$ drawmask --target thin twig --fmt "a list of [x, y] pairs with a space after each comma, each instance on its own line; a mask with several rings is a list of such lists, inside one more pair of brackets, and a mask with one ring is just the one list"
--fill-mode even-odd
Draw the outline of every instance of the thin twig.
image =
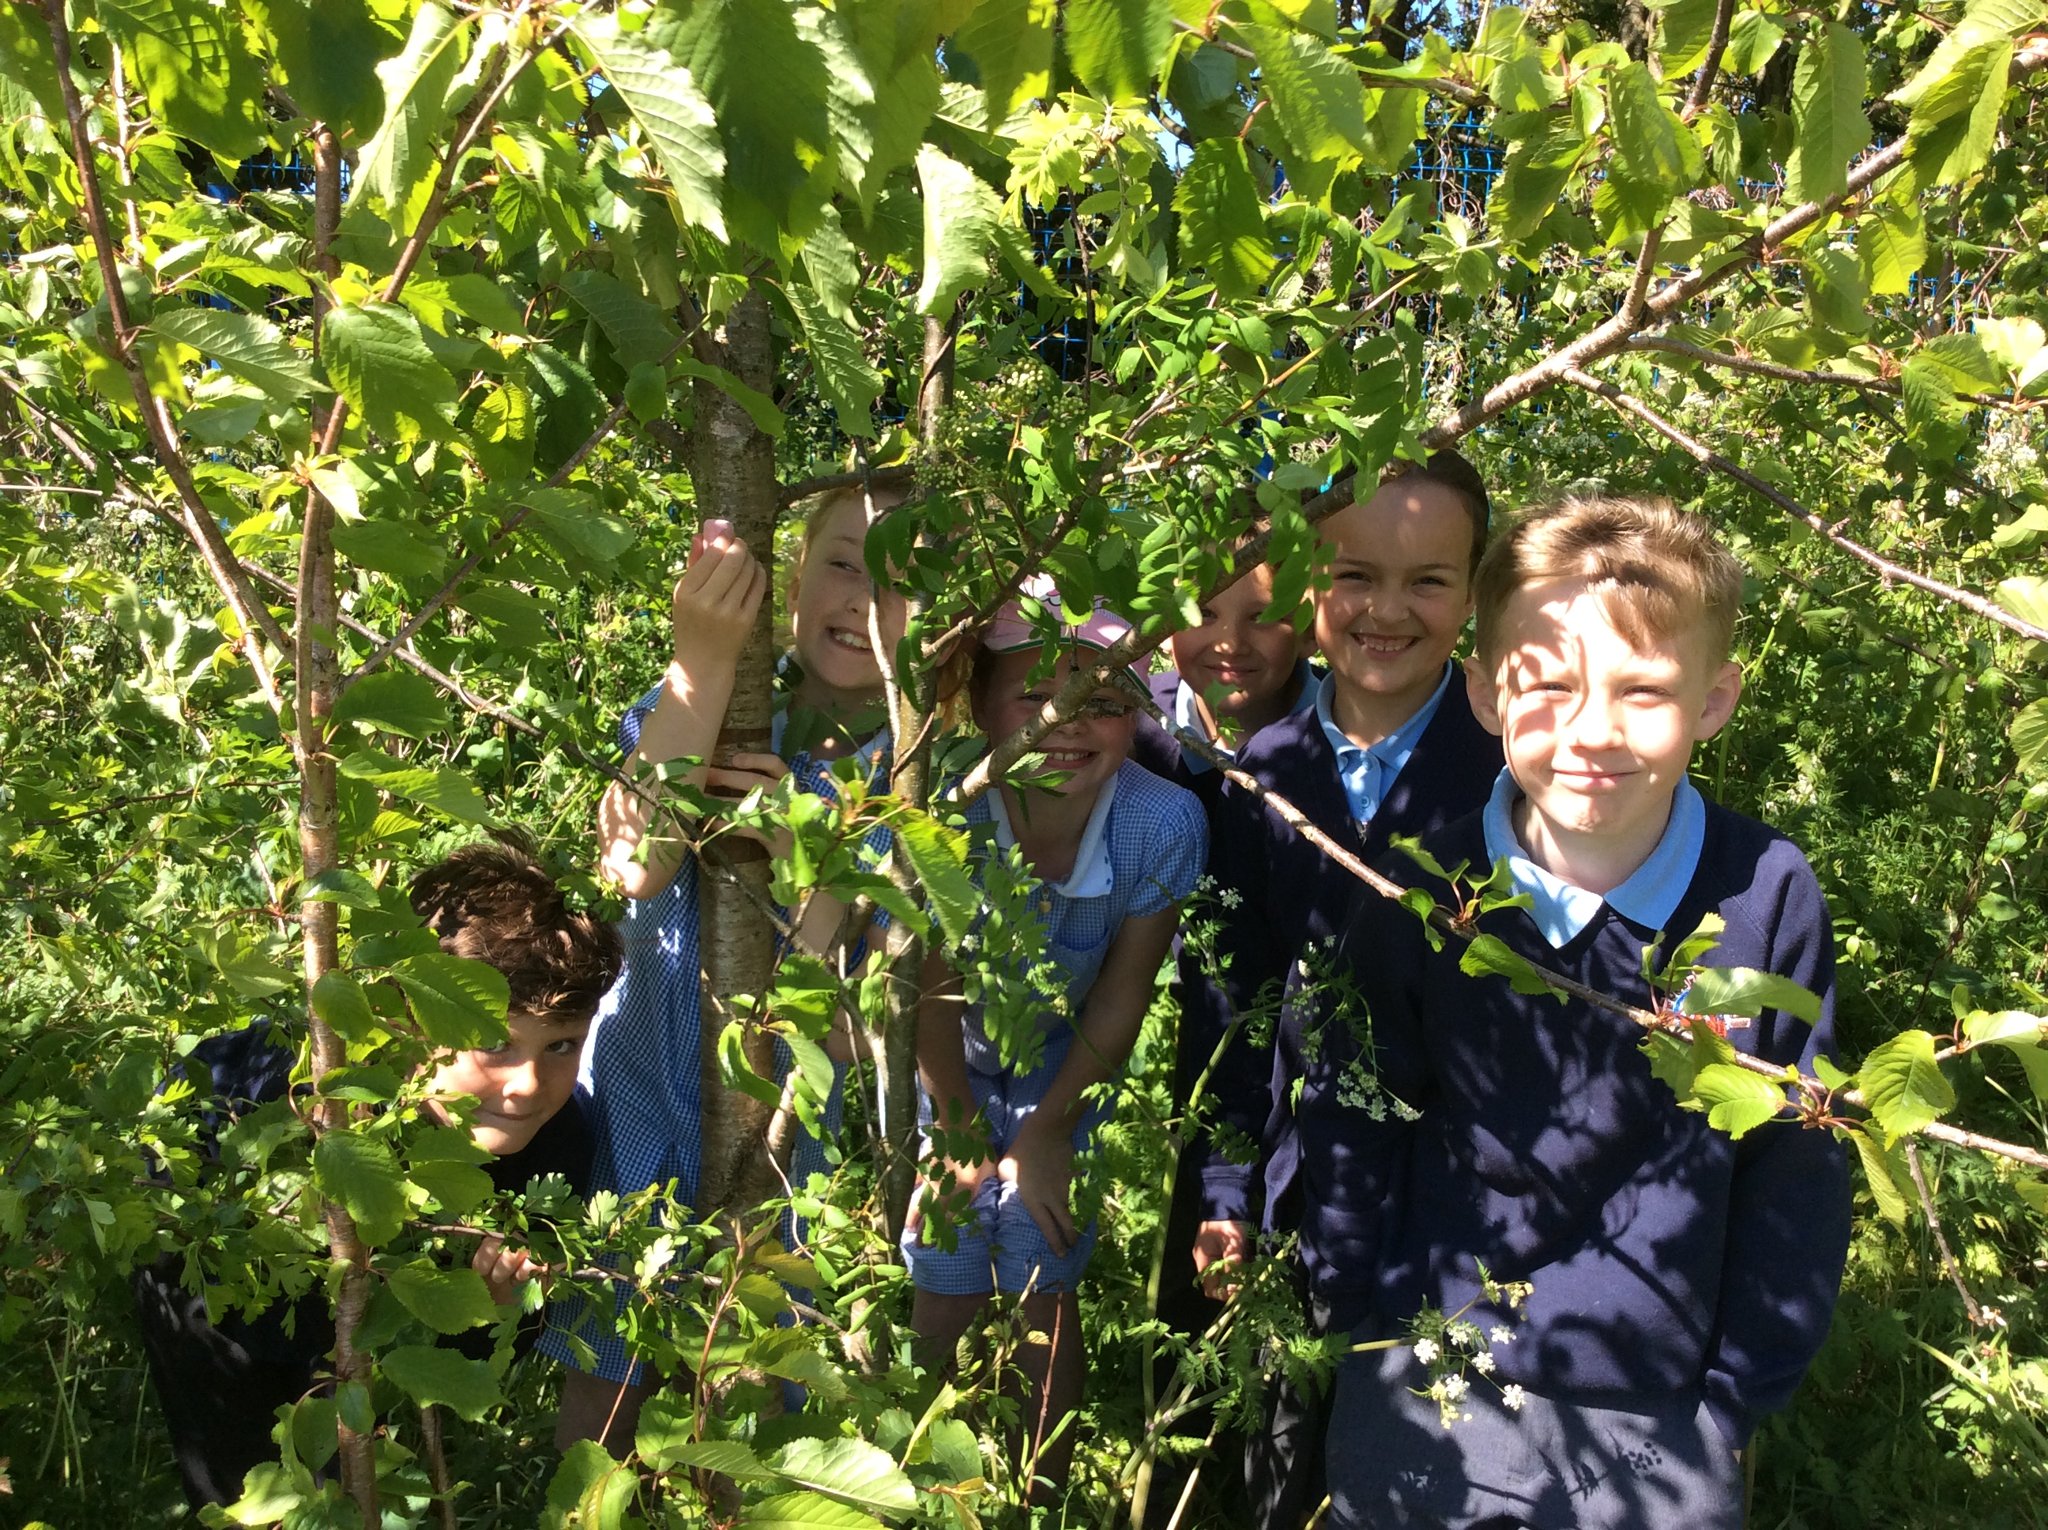
[[1935, 1238], [1943, 1268], [1958, 1291], [1970, 1323], [1978, 1327], [1988, 1326], [1984, 1311], [1965, 1282], [1961, 1268], [1950, 1246], [1924, 1171], [1917, 1142], [1909, 1138], [1904, 1145], [1904, 1156], [1926, 1220]]
[[1681, 121], [1689, 125], [1706, 105], [1716, 80], [1729, 38], [1735, 6], [1734, 0], [1718, 0], [1706, 51], [1680, 115]]
[[1887, 581], [1901, 583], [1931, 594], [2006, 628], [2031, 641], [2048, 642], [2048, 630], [2003, 609], [1983, 597], [1905, 567], [1844, 536], [1833, 524], [1796, 502], [1774, 486], [1698, 441], [1611, 383], [1594, 377], [1575, 366], [1564, 369], [1564, 378], [1646, 424], [1703, 465], [1744, 485], [1816, 534], [1873, 568]]

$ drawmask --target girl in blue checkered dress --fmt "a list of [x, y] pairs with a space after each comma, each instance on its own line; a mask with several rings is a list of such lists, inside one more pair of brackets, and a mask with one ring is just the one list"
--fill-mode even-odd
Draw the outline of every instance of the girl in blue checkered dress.
[[[1065, 778], [1050, 791], [998, 784], [972, 804], [967, 815], [1002, 853], [1015, 846], [1039, 883], [1031, 903], [1044, 927], [1047, 956], [1065, 976], [1066, 1015], [1045, 1015], [1042, 1052], [1034, 1063], [1007, 1068], [976, 1007], [963, 1008], [942, 961], [929, 964], [917, 1053], [937, 1150], [953, 1153], [924, 1195], [902, 1244], [916, 1289], [913, 1313], [923, 1364], [942, 1366], [996, 1291], [1019, 1294], [1029, 1328], [1051, 1342], [1025, 1346], [1018, 1358], [1031, 1387], [1022, 1433], [1020, 1470], [1058, 1485], [1065, 1477], [1073, 1424], [1084, 1381], [1076, 1286], [1095, 1246], [1097, 1227], [1077, 1225], [1071, 1205], [1074, 1153], [1086, 1147], [1105, 1112], [1084, 1095], [1119, 1072], [1131, 1052], [1177, 926], [1178, 906], [1192, 891], [1206, 858], [1206, 819], [1197, 797], [1127, 760], [1137, 723], [1134, 697], [1107, 686], [1041, 744], [1044, 769]], [[990, 739], [1005, 737], [1033, 719], [1078, 663], [1073, 648], [1106, 649], [1128, 627], [1103, 610], [1066, 632], [1072, 643], [1046, 674], [1041, 640], [1014, 607], [991, 626], [968, 685], [975, 722]], [[986, 1142], [981, 1153], [960, 1152], [961, 1140]], [[1050, 606], [1056, 595], [1029, 591]]]
[[[701, 1167], [700, 1052], [702, 1037], [698, 878], [694, 861], [670, 827], [658, 791], [613, 784], [599, 806], [602, 865], [627, 893], [625, 971], [601, 1009], [582, 1063], [597, 1144], [593, 1186], [626, 1194], [673, 1181], [679, 1208], [693, 1201]], [[879, 700], [882, 682], [870, 641], [870, 587], [862, 552], [867, 523], [862, 498], [853, 493], [825, 501], [810, 518], [789, 595], [794, 643], [790, 705], [775, 719], [778, 750], [803, 741], [786, 764], [779, 754], [735, 754], [730, 768], [702, 771], [705, 787], [736, 796], [791, 772], [807, 790], [829, 791], [829, 761], [852, 754], [879, 761], [887, 740], [858, 741]], [[711, 520], [699, 531], [672, 601], [673, 657], [661, 682], [627, 713], [619, 728], [627, 773], [643, 780], [664, 761], [711, 756], [733, 690], [736, 662], [767, 589], [766, 574], [727, 521]], [[556, 1438], [560, 1446], [595, 1437], [620, 1450], [631, 1441], [640, 1405], [654, 1387], [607, 1319], [573, 1297], [557, 1304], [540, 1347], [567, 1365]], [[905, 619], [902, 598], [885, 593], [873, 610], [883, 643], [900, 641]], [[820, 1144], [802, 1136], [791, 1169], [796, 1182], [823, 1165]], [[834, 913], [820, 897], [813, 912]]]

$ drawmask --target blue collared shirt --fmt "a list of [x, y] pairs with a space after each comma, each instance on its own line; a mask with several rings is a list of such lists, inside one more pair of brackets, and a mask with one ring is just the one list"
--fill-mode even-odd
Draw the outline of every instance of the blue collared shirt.
[[1603, 903], [1634, 923], [1654, 931], [1662, 931], [1693, 880], [1703, 848], [1706, 817], [1703, 799], [1688, 779], [1679, 783], [1665, 831], [1647, 859], [1621, 884], [1602, 896], [1564, 881], [1534, 863], [1516, 836], [1511, 815], [1521, 791], [1505, 768], [1495, 782], [1483, 819], [1486, 853], [1491, 861], [1506, 860], [1515, 889], [1532, 899], [1531, 917], [1554, 950], [1563, 946], [1589, 926]]
[[[1200, 737], [1209, 737], [1209, 731], [1198, 709], [1196, 692], [1182, 679], [1176, 690], [1173, 713], [1176, 727]], [[1304, 659], [1297, 664], [1295, 679], [1299, 686], [1297, 697], [1285, 715], [1293, 716], [1316, 704], [1323, 677]], [[1182, 759], [1191, 774], [1199, 775], [1215, 769], [1209, 760], [1182, 745], [1180, 749]], [[1211, 739], [1214, 747], [1227, 757], [1234, 759], [1237, 751], [1223, 745], [1220, 739]]]
[[1314, 702], [1319, 722], [1334, 751], [1338, 771], [1354, 820], [1363, 825], [1374, 817], [1435, 715], [1450, 683], [1455, 666], [1447, 662], [1442, 680], [1424, 704], [1408, 719], [1386, 737], [1366, 747], [1355, 743], [1335, 722], [1332, 711], [1333, 684], [1321, 685]]

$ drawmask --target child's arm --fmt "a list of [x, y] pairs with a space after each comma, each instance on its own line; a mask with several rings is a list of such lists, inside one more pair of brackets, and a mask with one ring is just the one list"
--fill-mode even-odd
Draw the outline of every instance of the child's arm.
[[1167, 954], [1179, 922], [1177, 905], [1151, 914], [1127, 917], [1117, 932], [1079, 1018], [1076, 1040], [1044, 1098], [1021, 1126], [998, 1169], [1016, 1188], [1021, 1200], [1057, 1254], [1066, 1254], [1079, 1236], [1071, 1212], [1072, 1133], [1085, 1112], [1084, 1091], [1112, 1077], [1129, 1058], [1153, 994], [1156, 974]]
[[[672, 656], [658, 701], [641, 728], [637, 746], [624, 763], [627, 774], [646, 777], [655, 766], [682, 757], [707, 758], [713, 750], [732, 693], [736, 663], [766, 589], [766, 574], [726, 521], [708, 521], [693, 540], [690, 563], [672, 596]], [[613, 782], [598, 808], [601, 866], [635, 900], [656, 896], [671, 884], [687, 857], [675, 811], [650, 779], [634, 790]]]
[[[916, 1036], [916, 1053], [921, 1083], [932, 1104], [935, 1132], [963, 1132], [974, 1123], [978, 1109], [968, 1077], [965, 1055], [961, 987], [958, 975], [936, 949], [927, 955], [921, 974]], [[942, 1191], [944, 1178], [949, 1174], [954, 1186], [950, 1197], [961, 1210], [995, 1166], [985, 1153], [972, 1162], [947, 1157], [938, 1180], [929, 1180], [911, 1206], [907, 1224], [914, 1229], [922, 1220], [926, 1200]]]

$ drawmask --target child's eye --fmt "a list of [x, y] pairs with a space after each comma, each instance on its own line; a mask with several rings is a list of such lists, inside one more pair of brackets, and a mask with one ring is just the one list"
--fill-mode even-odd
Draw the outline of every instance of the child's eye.
[[858, 573], [862, 571], [849, 560], [841, 559], [833, 559], [830, 566], [836, 569], [851, 573]]
[[503, 1057], [511, 1051], [512, 1044], [509, 1040], [496, 1046], [472, 1049], [476, 1056], [495, 1059]]
[[560, 1056], [577, 1055], [582, 1048], [583, 1037], [565, 1037], [550, 1042], [546, 1049], [548, 1055]]

